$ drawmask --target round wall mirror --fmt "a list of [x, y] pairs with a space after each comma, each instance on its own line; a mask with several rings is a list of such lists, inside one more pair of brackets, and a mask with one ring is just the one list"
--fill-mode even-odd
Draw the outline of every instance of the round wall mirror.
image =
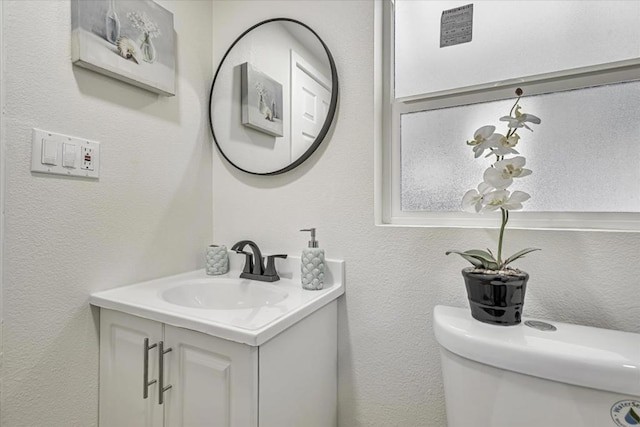
[[310, 27], [293, 19], [279, 18], [261, 22], [245, 31], [226, 52], [216, 72], [211, 89], [209, 110], [211, 128], [216, 145], [227, 161], [240, 170], [256, 175], [273, 175], [287, 172], [304, 162], [317, 148], [327, 134], [335, 113], [338, 95], [337, 73], [334, 61], [326, 45]]

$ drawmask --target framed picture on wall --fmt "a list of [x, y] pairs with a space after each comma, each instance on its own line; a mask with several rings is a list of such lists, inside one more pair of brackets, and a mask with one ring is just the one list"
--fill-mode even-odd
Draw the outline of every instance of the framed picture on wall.
[[283, 137], [283, 88], [281, 84], [255, 68], [247, 62], [241, 64], [242, 121], [242, 124], [249, 127], [273, 136]]
[[128, 1], [112, 0], [71, 0], [72, 28], [72, 62], [77, 65], [162, 95], [175, 96], [175, 52], [173, 14], [151, 0]]

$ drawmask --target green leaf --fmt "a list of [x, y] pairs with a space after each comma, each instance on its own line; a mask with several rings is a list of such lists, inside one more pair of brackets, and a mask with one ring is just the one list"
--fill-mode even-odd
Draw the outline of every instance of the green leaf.
[[451, 250], [446, 252], [446, 256], [452, 253], [458, 254], [459, 255], [468, 261], [474, 266], [478, 268], [482, 268], [484, 266], [483, 265], [482, 261], [470, 256], [466, 255], [464, 252], [456, 251]]
[[476, 257], [488, 262], [488, 263], [492, 263], [497, 264], [497, 262], [493, 255], [488, 252], [480, 250], [469, 250], [464, 252], [465, 254]]
[[526, 248], [514, 254], [505, 260], [504, 263], [505, 266], [510, 263], [518, 259], [531, 252], [536, 251], [541, 249], [538, 248]]
[[447, 255], [451, 253], [455, 253], [461, 256], [468, 261], [473, 265], [478, 268], [491, 269], [497, 269], [498, 266], [496, 261], [491, 254], [481, 250], [469, 250], [464, 252], [456, 251], [450, 251], [446, 252]]

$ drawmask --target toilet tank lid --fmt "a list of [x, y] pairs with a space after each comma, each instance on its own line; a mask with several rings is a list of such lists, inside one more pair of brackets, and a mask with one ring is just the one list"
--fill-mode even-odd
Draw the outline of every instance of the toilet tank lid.
[[523, 323], [516, 326], [499, 326], [482, 323], [472, 318], [468, 309], [436, 306], [434, 310], [434, 330], [437, 341], [446, 349], [462, 357], [499, 368], [560, 382], [640, 397], [640, 334], [575, 325], [552, 321], [542, 321], [555, 326], [556, 331], [544, 331], [525, 326], [525, 320], [539, 320], [523, 318]]

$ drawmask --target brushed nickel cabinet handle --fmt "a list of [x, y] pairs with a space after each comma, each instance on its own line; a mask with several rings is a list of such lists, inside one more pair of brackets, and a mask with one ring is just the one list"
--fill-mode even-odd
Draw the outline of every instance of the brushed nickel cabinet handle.
[[157, 343], [149, 345], [149, 338], [144, 338], [144, 348], [143, 379], [143, 399], [148, 399], [148, 392], [149, 386], [157, 382], [155, 379], [150, 382], [148, 378], [149, 374], [149, 351], [157, 346]]
[[172, 351], [172, 348], [164, 349], [164, 342], [160, 340], [159, 344], [159, 403], [161, 406], [164, 402], [164, 397], [163, 399], [164, 392], [172, 388], [172, 385], [164, 386], [164, 355]]

